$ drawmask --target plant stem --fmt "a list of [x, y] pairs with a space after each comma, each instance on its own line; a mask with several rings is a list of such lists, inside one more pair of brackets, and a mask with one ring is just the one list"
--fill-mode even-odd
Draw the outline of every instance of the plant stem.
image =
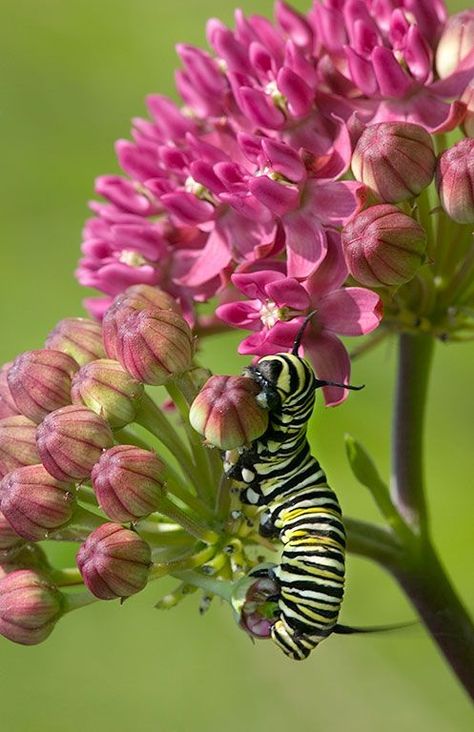
[[401, 547], [393, 533], [389, 529], [348, 517], [344, 517], [344, 524], [346, 529], [347, 539], [347, 548], [349, 552], [363, 556], [379, 562], [388, 569], [394, 568], [399, 565], [401, 557], [402, 551]]
[[423, 449], [425, 408], [434, 343], [433, 338], [429, 335], [413, 335], [402, 333], [399, 338], [398, 376], [393, 426], [393, 438], [392, 447], [393, 463], [391, 487], [392, 500], [398, 511], [415, 533], [426, 532], [427, 514], [423, 482]]
[[387, 562], [383, 562], [393, 573], [418, 611], [423, 621], [454, 672], [469, 694], [474, 697], [474, 626], [450, 582], [429, 539], [424, 488], [423, 453], [424, 421], [430, 369], [433, 352], [433, 341], [430, 336], [401, 334], [400, 338], [399, 359], [399, 368], [393, 429], [393, 470], [392, 491], [393, 501], [413, 533], [411, 542], [401, 536], [406, 554], [399, 563], [391, 566]]
[[457, 595], [430, 541], [423, 543], [423, 549], [418, 558], [411, 566], [395, 569], [394, 575], [416, 608], [428, 630], [454, 672], [470, 696], [474, 699], [474, 628], [468, 613]]

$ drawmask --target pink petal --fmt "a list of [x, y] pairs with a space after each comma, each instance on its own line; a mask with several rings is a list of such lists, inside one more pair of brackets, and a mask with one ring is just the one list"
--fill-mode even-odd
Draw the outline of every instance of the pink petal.
[[235, 287], [236, 287], [249, 298], [254, 299], [258, 298], [261, 302], [268, 299], [267, 294], [267, 286], [277, 281], [286, 279], [282, 273], [275, 271], [265, 270], [250, 273], [236, 274], [232, 275], [231, 280]]
[[374, 49], [371, 56], [374, 71], [378, 84], [381, 96], [390, 97], [400, 98], [405, 96], [409, 91], [413, 83], [397, 61], [392, 51], [384, 47], [379, 46]]
[[324, 295], [332, 291], [341, 287], [348, 275], [348, 271], [343, 252], [341, 242], [341, 238], [339, 232], [327, 230], [326, 233], [328, 249], [325, 257], [315, 272], [305, 281], [304, 285], [310, 296], [312, 301], [315, 302]]
[[297, 318], [287, 322], [279, 322], [270, 329], [264, 329], [245, 338], [240, 344], [238, 350], [242, 354], [251, 354], [261, 356], [290, 351], [293, 345], [296, 336], [301, 326], [302, 319]]
[[340, 335], [355, 336], [369, 333], [379, 325], [383, 314], [382, 302], [377, 294], [365, 288], [351, 287], [333, 291], [321, 298], [317, 304], [318, 323], [325, 329]]
[[296, 279], [290, 278], [284, 278], [269, 284], [265, 288], [268, 298], [275, 302], [278, 307], [289, 307], [296, 310], [306, 311], [310, 304], [310, 299], [305, 289]]
[[304, 197], [304, 209], [311, 210], [313, 214], [319, 217], [324, 225], [337, 227], [345, 224], [361, 207], [364, 201], [365, 186], [355, 181], [321, 182], [314, 180], [309, 180], [305, 188]]
[[184, 224], [193, 225], [211, 220], [214, 216], [214, 207], [210, 203], [201, 200], [191, 193], [181, 191], [181, 192], [166, 194], [160, 198], [168, 210]]
[[297, 188], [274, 181], [267, 176], [263, 175], [250, 180], [249, 187], [253, 195], [263, 204], [276, 214], [281, 216], [294, 209], [298, 206], [300, 193]]
[[198, 286], [218, 275], [231, 261], [231, 255], [227, 240], [221, 231], [214, 229], [209, 236], [205, 246], [196, 256], [195, 262], [191, 267], [187, 274], [180, 278], [180, 283], [190, 287]]
[[262, 304], [260, 300], [251, 300], [249, 301], [238, 301], [221, 305], [217, 307], [216, 312], [217, 317], [235, 327], [244, 329], [257, 330], [262, 327], [262, 323], [260, 319], [260, 311]]
[[284, 216], [283, 225], [286, 237], [288, 276], [300, 279], [305, 279], [317, 268], [324, 258], [327, 250], [326, 234], [314, 213], [300, 211]]
[[280, 141], [268, 138], [264, 138], [261, 144], [270, 164], [271, 168], [292, 182], [299, 182], [305, 179], [306, 175], [305, 168], [297, 152], [289, 145]]
[[[350, 375], [350, 361], [348, 353], [341, 341], [334, 335], [326, 332], [314, 335], [311, 330], [309, 334], [304, 340], [305, 353], [313, 363], [318, 378], [339, 383], [349, 383]], [[322, 387], [326, 406], [335, 406], [347, 398], [349, 390], [338, 387]]]

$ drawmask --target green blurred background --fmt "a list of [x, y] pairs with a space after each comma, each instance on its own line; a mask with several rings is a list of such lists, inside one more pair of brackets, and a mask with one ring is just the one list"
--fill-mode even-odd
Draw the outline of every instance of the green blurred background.
[[[6, 732], [77, 732], [84, 730], [121, 731], [208, 732], [266, 729], [281, 732], [299, 728], [311, 730], [428, 730], [435, 732], [469, 729], [470, 705], [423, 629], [359, 638], [334, 637], [302, 664], [290, 663], [269, 642], [253, 646], [217, 601], [205, 617], [198, 616], [196, 595], [169, 613], [154, 611], [153, 604], [171, 586], [162, 580], [122, 605], [103, 602], [61, 620], [49, 641], [39, 647], [24, 648], [0, 639], [0, 728]], [[151, 91], [173, 94], [174, 43], [182, 41], [203, 45], [205, 19], [214, 15], [230, 23], [235, 0], [99, 0], [2, 0], [0, 10], [0, 122], [2, 145], [2, 241], [0, 247], [0, 364], [23, 350], [42, 346], [45, 335], [59, 318], [80, 313], [83, 292], [72, 276], [79, 250], [80, 231], [96, 175], [116, 171], [112, 142], [128, 135], [130, 117], [144, 113], [143, 96]], [[469, 607], [474, 608], [471, 558], [473, 493], [472, 424], [472, 382], [474, 347], [437, 346], [427, 437], [429, 498], [435, 541], [454, 582]], [[367, 383], [367, 388], [336, 410], [319, 410], [313, 429], [314, 442], [347, 513], [363, 518], [379, 519], [367, 494], [351, 477], [344, 458], [343, 435], [348, 430], [369, 447], [387, 474], [395, 344], [391, 343], [355, 365], [353, 381]], [[368, 562], [349, 556], [347, 595], [341, 620], [350, 624], [375, 624], [412, 618], [412, 610], [390, 577]], [[206, 363], [216, 371], [237, 373], [245, 361], [234, 356], [237, 336], [205, 343]], [[271, 13], [272, 2], [245, 0], [239, 4], [247, 12]], [[466, 2], [451, 2], [452, 11], [464, 8]]]

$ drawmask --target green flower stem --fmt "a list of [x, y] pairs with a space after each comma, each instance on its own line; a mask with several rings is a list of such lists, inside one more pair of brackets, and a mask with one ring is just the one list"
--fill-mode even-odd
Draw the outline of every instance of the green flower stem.
[[167, 490], [192, 509], [199, 515], [201, 515], [207, 519], [211, 519], [215, 516], [213, 510], [207, 506], [204, 502], [192, 494], [182, 486], [182, 481], [179, 475], [170, 465], [166, 465], [164, 473], [164, 480]]
[[393, 470], [392, 493], [394, 503], [412, 531], [412, 541], [408, 544], [404, 541], [405, 556], [402, 561], [393, 565], [385, 564], [393, 573], [417, 609], [423, 621], [459, 679], [469, 693], [474, 696], [474, 627], [453, 588], [429, 540], [424, 489], [423, 452], [424, 422], [430, 369], [433, 352], [433, 340], [428, 336], [414, 336], [402, 333], [400, 337], [399, 356], [399, 369], [393, 430]]
[[431, 363], [434, 347], [434, 339], [429, 335], [420, 335], [400, 334], [399, 342], [398, 377], [396, 391], [392, 448], [393, 462], [391, 488], [392, 500], [399, 513], [415, 533], [426, 533], [427, 512], [424, 494], [423, 477], [423, 450], [425, 410]]
[[425, 625], [461, 683], [474, 700], [474, 628], [471, 619], [456, 593], [435, 551], [430, 542], [419, 540], [420, 550], [408, 564], [392, 569], [393, 574], [416, 608]]
[[79, 570], [76, 567], [72, 568], [56, 569], [49, 571], [49, 576], [56, 586], [61, 587], [79, 585], [83, 585], [83, 580]]
[[223, 472], [221, 466], [221, 476], [218, 485], [215, 504], [215, 512], [218, 519], [225, 520], [229, 514], [231, 503], [231, 496], [230, 492], [231, 482]]
[[[213, 476], [208, 457], [207, 452], [202, 443], [202, 438], [192, 427], [189, 422], [189, 397], [190, 391], [189, 384], [181, 377], [179, 387], [176, 381], [169, 381], [166, 385], [167, 390], [171, 398], [180, 412], [186, 434], [193, 457], [194, 461], [196, 474], [195, 483], [199, 497], [209, 504], [213, 493], [212, 487], [213, 481]], [[183, 382], [187, 387], [187, 396], [180, 388]]]
[[190, 454], [183, 444], [180, 436], [153, 400], [147, 395], [145, 395], [140, 405], [136, 419], [136, 423], [142, 426], [162, 443], [176, 459], [180, 467], [191, 483], [198, 491], [199, 487], [199, 481], [197, 478], [195, 468]]
[[433, 186], [430, 185], [417, 197], [416, 202], [418, 213], [418, 219], [420, 223], [425, 229], [427, 238], [427, 254], [430, 259], [434, 258], [435, 251], [434, 228], [433, 214], [431, 213], [432, 207], [432, 199], [436, 196], [432, 196]]
[[202, 589], [204, 592], [219, 596], [226, 601], [231, 603], [232, 592], [233, 588], [232, 583], [206, 576], [196, 572], [190, 571], [178, 571], [173, 573], [172, 575], [186, 583]]
[[[158, 510], [173, 521], [183, 527], [185, 531], [206, 544], [214, 544], [219, 540], [219, 535], [198, 519], [191, 516], [183, 511], [175, 504], [166, 497], [161, 497], [159, 503]], [[153, 514], [149, 517], [153, 520]]]
[[70, 523], [50, 533], [47, 538], [60, 541], [68, 541], [81, 542], [85, 540], [90, 533], [107, 521], [100, 516], [89, 511], [81, 506], [77, 506]]
[[63, 595], [64, 601], [63, 610], [64, 614], [86, 606], [98, 601], [98, 598], [88, 591], [82, 592], [76, 592], [65, 594]]
[[150, 580], [157, 579], [170, 574], [174, 575], [178, 572], [196, 568], [203, 565], [213, 557], [215, 553], [214, 547], [208, 546], [193, 554], [179, 559], [172, 560], [165, 562], [159, 562], [154, 564], [150, 571]]
[[388, 569], [392, 569], [400, 565], [403, 555], [403, 550], [395, 535], [390, 529], [366, 522], [347, 517], [343, 517], [347, 535], [347, 548], [349, 552], [371, 559], [378, 562]]
[[90, 486], [86, 485], [78, 485], [77, 488], [77, 496], [78, 500], [97, 509], [98, 505], [97, 499], [93, 490]]

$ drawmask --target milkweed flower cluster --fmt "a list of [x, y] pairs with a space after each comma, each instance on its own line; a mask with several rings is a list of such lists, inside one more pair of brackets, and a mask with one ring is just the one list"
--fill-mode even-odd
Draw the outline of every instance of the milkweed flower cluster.
[[[449, 19], [443, 1], [420, 0], [326, 0], [316, 1], [306, 15], [279, 1], [275, 4], [275, 22], [236, 11], [234, 30], [213, 19], [206, 26], [209, 51], [182, 44], [176, 48], [182, 64], [175, 77], [180, 103], [156, 94], [146, 98], [150, 119], [133, 118], [132, 139], [116, 142], [117, 157], [124, 174], [99, 177], [95, 189], [104, 201], [90, 204], [95, 216], [84, 227], [83, 256], [76, 275], [81, 283], [104, 292], [105, 297], [86, 301], [90, 312], [100, 318], [113, 297], [134, 283], [154, 284], [178, 299], [188, 321], [204, 333], [231, 326], [252, 331], [241, 343], [239, 352], [259, 356], [288, 349], [306, 313], [316, 312], [303, 344], [320, 378], [348, 381], [351, 361], [340, 337], [369, 334], [380, 324], [384, 302], [388, 311], [387, 323], [406, 311], [410, 297], [392, 290], [415, 278], [422, 265], [435, 257], [436, 243], [426, 239], [442, 216], [427, 191], [435, 173], [437, 142], [432, 137], [458, 128], [469, 115], [474, 64], [473, 11], [466, 11]], [[440, 201], [450, 215], [466, 204], [454, 203], [440, 182]], [[325, 401], [334, 405], [346, 397], [343, 390], [326, 388]], [[203, 316], [199, 303], [215, 298], [215, 317]], [[454, 189], [449, 172], [442, 173], [447, 188]], [[454, 213], [455, 220], [466, 224], [466, 214]], [[369, 228], [366, 242], [358, 234]], [[382, 202], [393, 207], [376, 209]]]
[[[124, 599], [140, 591], [152, 580], [169, 574], [181, 579], [176, 591], [160, 600], [159, 607], [170, 607], [196, 587], [204, 589], [207, 603], [215, 593], [230, 599], [234, 587], [256, 563], [265, 540], [259, 536], [255, 509], [243, 512], [236, 497], [231, 496], [218, 453], [212, 453], [189, 422], [189, 406], [195, 399], [194, 422], [213, 444], [230, 449], [250, 442], [265, 431], [269, 417], [254, 398], [259, 390], [251, 379], [240, 377], [214, 377], [197, 396], [210, 373], [194, 364], [195, 339], [175, 300], [154, 287], [137, 284], [118, 296], [104, 316], [103, 326], [84, 318], [62, 320], [47, 337], [44, 348], [23, 353], [2, 368], [0, 436], [0, 634], [26, 646], [45, 641], [62, 615], [96, 600]], [[78, 545], [75, 568], [52, 568], [38, 541], [75, 541]], [[169, 411], [160, 408], [146, 389], [150, 386], [164, 386], [176, 409]], [[179, 430], [184, 423], [186, 438]]]

